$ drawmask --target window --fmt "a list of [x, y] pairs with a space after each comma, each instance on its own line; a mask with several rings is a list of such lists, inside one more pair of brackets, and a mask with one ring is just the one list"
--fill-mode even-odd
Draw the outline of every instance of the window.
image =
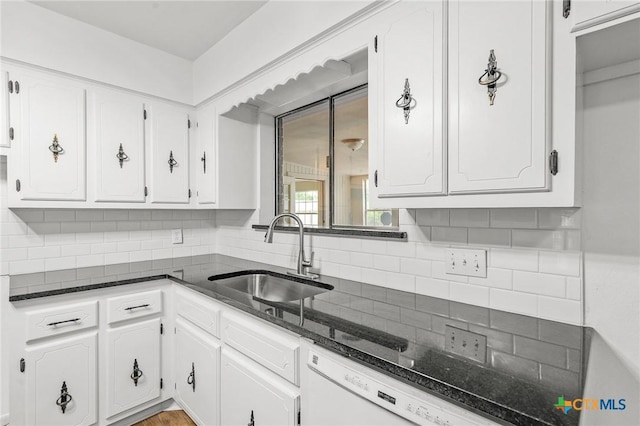
[[370, 208], [369, 198], [368, 163], [369, 146], [368, 141], [368, 107], [367, 86], [363, 85], [286, 113], [276, 117], [277, 141], [276, 156], [277, 184], [276, 199], [277, 213], [290, 212], [296, 213], [306, 226], [331, 228], [348, 227], [366, 227], [377, 228], [398, 226], [398, 210], [375, 210]]

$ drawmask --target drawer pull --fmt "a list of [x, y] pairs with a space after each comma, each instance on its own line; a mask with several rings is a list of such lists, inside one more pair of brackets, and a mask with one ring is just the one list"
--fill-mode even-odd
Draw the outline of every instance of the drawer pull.
[[141, 304], [143, 305], [134, 306], [125, 308], [124, 310], [127, 311], [141, 308], [145, 308], [151, 306], [148, 304]]
[[137, 386], [138, 382], [139, 379], [143, 376], [143, 372], [138, 367], [137, 359], [134, 359], [133, 371], [130, 377], [134, 382], [135, 386]]
[[80, 318], [75, 318], [67, 320], [59, 321], [58, 321], [47, 324], [47, 326], [57, 326], [61, 324], [80, 321]]
[[56, 405], [60, 407], [63, 414], [65, 413], [67, 405], [72, 401], [72, 397], [67, 391], [67, 386], [65, 381], [63, 381], [60, 396], [56, 401]]
[[187, 382], [188, 384], [192, 386], [193, 392], [195, 392], [196, 383], [195, 376], [195, 369], [193, 361], [192, 363], [192, 369], [188, 377]]

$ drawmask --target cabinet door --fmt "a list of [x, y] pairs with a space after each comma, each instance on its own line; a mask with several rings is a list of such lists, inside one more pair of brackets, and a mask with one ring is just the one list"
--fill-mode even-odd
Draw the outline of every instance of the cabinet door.
[[[482, 192], [514, 192], [548, 189], [547, 157], [548, 149], [547, 119], [550, 82], [548, 75], [549, 63], [547, 46], [550, 29], [547, 13], [548, 2], [533, 0], [505, 2], [454, 1], [449, 2], [449, 193]], [[479, 78], [487, 83], [488, 76], [484, 75], [489, 63], [490, 51], [495, 56], [498, 71], [503, 74], [498, 80], [492, 106], [489, 98], [487, 85], [480, 85]]]
[[0, 70], [0, 74], [3, 86], [0, 92], [0, 100], [1, 104], [0, 111], [0, 147], [11, 147], [11, 134], [14, 130], [10, 130], [9, 119], [9, 90], [13, 91], [13, 82], [10, 82], [8, 73], [4, 71]]
[[149, 167], [151, 176], [149, 190], [152, 203], [189, 203], [189, 179], [188, 166], [189, 162], [188, 151], [188, 115], [184, 109], [169, 105], [157, 103], [147, 107], [147, 116], [149, 123], [150, 157]]
[[198, 204], [215, 204], [217, 192], [217, 156], [215, 140], [216, 134], [216, 113], [213, 105], [209, 105], [198, 111], [198, 127], [197, 131], [198, 143], [198, 148], [195, 154], [196, 180], [197, 188], [196, 193]]
[[222, 351], [221, 378], [221, 425], [245, 425], [249, 424], [264, 425], [296, 425], [299, 400], [299, 394], [297, 389], [245, 357], [229, 348], [225, 347]]
[[100, 91], [91, 91], [88, 96], [88, 120], [89, 160], [96, 165], [92, 172], [95, 176], [96, 194], [96, 201], [115, 202], [145, 202], [144, 187], [145, 168], [144, 149], [144, 103], [137, 97], [116, 92]]
[[20, 71], [9, 75], [14, 85], [14, 92], [10, 94], [11, 118], [11, 125], [14, 129], [14, 147], [19, 147], [19, 155], [13, 157], [8, 161], [15, 162], [11, 167], [17, 171], [12, 175], [20, 181], [18, 195], [21, 200], [86, 200], [85, 151], [85, 91], [83, 87], [72, 81], [32, 71]]
[[220, 359], [220, 346], [213, 337], [179, 317], [176, 321], [175, 361], [176, 383], [176, 398], [181, 402], [183, 407], [197, 424], [214, 426], [219, 424], [219, 413], [220, 383], [219, 379]]
[[60, 425], [90, 425], [97, 422], [96, 402], [97, 398], [96, 390], [97, 378], [96, 360], [97, 332], [91, 334], [62, 339], [57, 339], [38, 345], [31, 345], [27, 347], [25, 359], [25, 404], [26, 412], [25, 423], [31, 425], [45, 425], [49, 426]]
[[160, 393], [160, 318], [155, 319], [107, 330], [107, 369], [106, 374], [107, 380], [107, 416], [109, 417], [159, 397]]
[[596, 25], [640, 11], [640, 1], [636, 0], [574, 0], [571, 4], [570, 16], [572, 14], [575, 27], [574, 31], [590, 27]]
[[395, 21], [377, 35], [377, 39], [370, 54], [370, 140], [377, 149], [373, 149], [374, 165], [371, 169], [370, 182], [373, 182], [378, 197], [440, 194], [444, 192], [443, 121], [444, 98], [443, 61], [443, 2], [435, 2], [417, 10], [411, 14]]

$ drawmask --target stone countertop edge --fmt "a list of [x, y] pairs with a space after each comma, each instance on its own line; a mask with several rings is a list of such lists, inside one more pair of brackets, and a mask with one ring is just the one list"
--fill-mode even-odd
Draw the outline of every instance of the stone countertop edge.
[[151, 276], [120, 280], [82, 286], [10, 296], [8, 301], [15, 302], [118, 286], [164, 279], [168, 279], [195, 291], [269, 322], [311, 340], [322, 347], [353, 360], [393, 378], [400, 380], [411, 385], [417, 389], [439, 397], [443, 397], [450, 402], [483, 416], [489, 415], [495, 420], [506, 424], [527, 425], [551, 425], [551, 424], [517, 411], [436, 379], [427, 376], [318, 334], [276, 317], [267, 314], [238, 302], [214, 291], [199, 286], [166, 273]]

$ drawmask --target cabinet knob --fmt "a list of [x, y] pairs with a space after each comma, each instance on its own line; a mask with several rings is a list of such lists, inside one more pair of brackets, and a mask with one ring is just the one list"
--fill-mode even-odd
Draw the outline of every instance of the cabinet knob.
[[192, 364], [192, 369], [187, 379], [187, 383], [192, 386], [193, 393], [194, 391], [195, 393], [195, 385], [196, 387], [195, 381], [196, 383], [195, 374], [195, 369], [193, 361]]
[[63, 147], [60, 145], [57, 136], [57, 134], [54, 134], [53, 140], [51, 146], [50, 144], [49, 149], [53, 154], [54, 162], [56, 162], [57, 164], [59, 154], [63, 153], [64, 151]]
[[143, 375], [142, 369], [141, 371], [138, 366], [137, 359], [134, 359], [133, 371], [130, 377], [134, 382], [135, 386], [137, 386], [138, 382], [138, 381]]
[[118, 159], [120, 167], [121, 169], [123, 166], [123, 162], [129, 158], [127, 154], [124, 152], [122, 143], [120, 143], [118, 153], [116, 154], [116, 158]]
[[173, 171], [174, 166], [178, 166], [178, 162], [174, 159], [172, 151], [170, 151], [170, 154], [168, 162], [171, 174]]
[[66, 381], [63, 381], [59, 398], [56, 400], [56, 404], [60, 407], [63, 414], [65, 413], [67, 405], [72, 401], [72, 397], [68, 392]]
[[487, 91], [490, 105], [494, 105], [495, 94], [497, 90], [497, 84], [498, 80], [502, 77], [502, 73], [497, 69], [497, 62], [495, 54], [492, 48], [489, 55], [487, 68], [478, 80], [479, 85], [487, 86]]
[[410, 87], [408, 79], [405, 79], [404, 90], [400, 98], [396, 102], [396, 107], [403, 109], [403, 113], [405, 121], [405, 124], [408, 124], [411, 109], [415, 107], [416, 101], [412, 96], [410, 92]]

